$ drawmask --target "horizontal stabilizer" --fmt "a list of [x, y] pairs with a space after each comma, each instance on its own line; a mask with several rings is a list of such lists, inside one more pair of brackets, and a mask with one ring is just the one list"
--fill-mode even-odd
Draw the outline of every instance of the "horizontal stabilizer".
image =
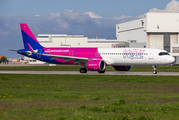
[[32, 53], [29, 51], [22, 51], [9, 49], [5, 49], [9, 51], [19, 52], [29, 55]]

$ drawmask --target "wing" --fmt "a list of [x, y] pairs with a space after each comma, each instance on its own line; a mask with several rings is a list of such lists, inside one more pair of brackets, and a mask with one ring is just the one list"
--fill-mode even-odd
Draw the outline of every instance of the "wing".
[[44, 55], [52, 58], [50, 59], [52, 60], [57, 58], [64, 59], [66, 59], [62, 62], [64, 63], [67, 62], [71, 60], [75, 61], [74, 65], [75, 64], [82, 63], [84, 64], [88, 62], [86, 61], [96, 60], [100, 60], [100, 59], [86, 58], [80, 57], [68, 56], [58, 55], [46, 54], [42, 54], [32, 51], [33, 52], [29, 51], [24, 51], [16, 50], [8, 49], [6, 50], [17, 52], [23, 53], [29, 55], [33, 54], [31, 53], [39, 55]]
[[58, 58], [62, 59], [66, 59], [62, 62], [64, 63], [67, 62], [71, 60], [75, 61], [75, 63], [73, 64], [82, 63], [86, 63], [87, 61], [94, 60], [98, 60], [100, 59], [86, 58], [80, 57], [68, 56], [58, 55], [46, 54], [42, 54], [34, 52], [33, 51], [34, 54], [43, 55], [50, 57], [51, 57], [51, 60]]

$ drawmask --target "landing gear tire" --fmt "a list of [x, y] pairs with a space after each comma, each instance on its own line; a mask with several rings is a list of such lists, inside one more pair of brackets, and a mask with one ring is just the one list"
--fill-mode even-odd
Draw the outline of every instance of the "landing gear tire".
[[154, 69], [153, 74], [157, 74], [157, 71], [155, 70]]
[[98, 71], [98, 73], [105, 73], [105, 70], [101, 71]]
[[81, 68], [80, 71], [80, 73], [87, 73], [87, 69], [85, 68]]
[[153, 74], [157, 74], [156, 66], [152, 66], [153, 68]]

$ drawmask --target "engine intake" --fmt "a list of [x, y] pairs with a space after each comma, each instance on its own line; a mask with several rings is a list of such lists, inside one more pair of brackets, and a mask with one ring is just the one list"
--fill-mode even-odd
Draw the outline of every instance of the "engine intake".
[[133, 67], [129, 66], [112, 66], [116, 69], [114, 70], [121, 71], [128, 71]]
[[95, 71], [103, 71], [105, 68], [105, 62], [102, 60], [92, 60], [87, 62], [87, 66], [88, 70]]

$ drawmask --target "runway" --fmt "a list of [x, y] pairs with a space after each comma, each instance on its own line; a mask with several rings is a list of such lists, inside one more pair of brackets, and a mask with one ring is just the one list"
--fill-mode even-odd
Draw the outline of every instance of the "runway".
[[105, 73], [99, 73], [96, 71], [89, 71], [86, 73], [81, 73], [78, 71], [0, 71], [0, 73], [11, 74], [56, 74], [71, 75], [137, 75], [152, 76], [179, 76], [179, 72], [158, 72], [158, 74], [154, 74], [151, 72], [118, 72], [108, 71], [110, 72], [106, 71]]

